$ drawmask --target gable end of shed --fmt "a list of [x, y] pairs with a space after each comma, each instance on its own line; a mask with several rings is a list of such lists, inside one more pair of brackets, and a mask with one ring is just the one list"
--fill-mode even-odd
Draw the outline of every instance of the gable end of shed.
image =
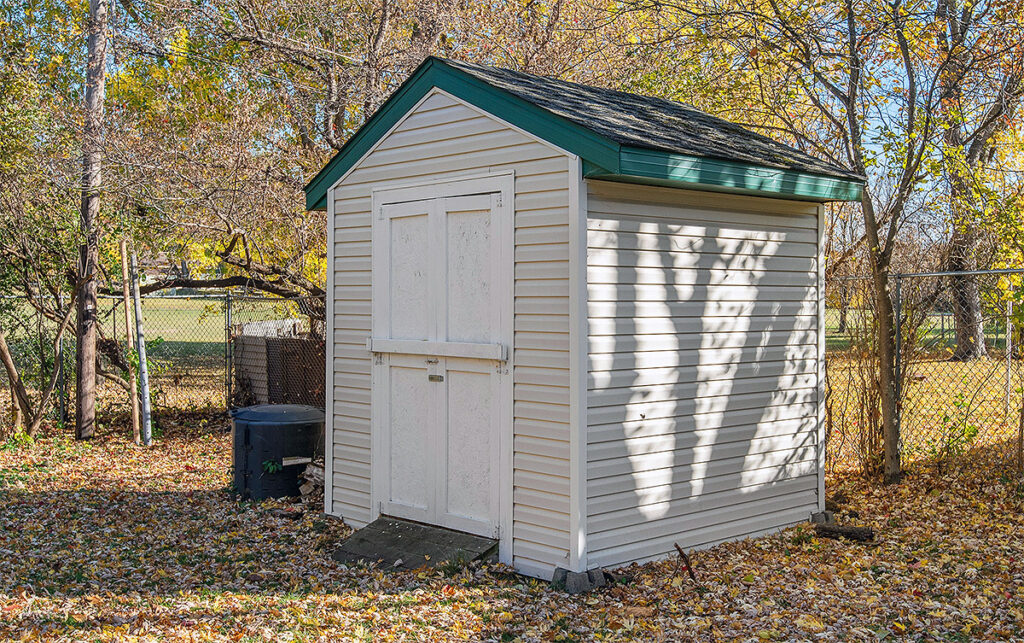
[[428, 58], [349, 140], [331, 160], [305, 187], [307, 210], [326, 210], [328, 189], [342, 178], [353, 166], [397, 125], [424, 98], [437, 89], [510, 125], [587, 161], [604, 172], [619, 173], [619, 144], [467, 74], [450, 66], [435, 58]]

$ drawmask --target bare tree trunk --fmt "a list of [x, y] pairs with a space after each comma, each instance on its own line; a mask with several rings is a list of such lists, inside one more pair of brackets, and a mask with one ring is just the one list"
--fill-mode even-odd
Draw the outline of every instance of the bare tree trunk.
[[862, 205], [869, 242], [873, 292], [877, 325], [877, 347], [879, 362], [879, 400], [882, 419], [883, 455], [883, 477], [886, 484], [898, 483], [902, 478], [902, 470], [900, 449], [899, 404], [897, 383], [900, 375], [897, 370], [897, 354], [900, 349], [896, 336], [896, 316], [889, 290], [889, 262], [887, 253], [880, 248], [878, 227], [873, 203], [866, 189], [862, 198]]
[[845, 282], [840, 282], [840, 289], [839, 297], [840, 303], [840, 315], [837, 332], [840, 333], [846, 333], [848, 329], [848, 314], [850, 302], [850, 290], [848, 284]]
[[32, 417], [32, 410], [28, 395], [21, 378], [6, 340], [4, 331], [0, 328], [0, 360], [7, 375], [14, 408], [13, 418], [15, 432]]
[[90, 0], [88, 27], [88, 53], [83, 141], [83, 166], [80, 226], [86, 242], [81, 249], [78, 300], [76, 367], [76, 438], [81, 439], [91, 438], [95, 431], [97, 317], [96, 312], [96, 277], [99, 259], [99, 244], [97, 220], [100, 213], [100, 200], [105, 90], [106, 37], [108, 10], [107, 0]]
[[[952, 229], [947, 265], [949, 270], [958, 272], [978, 270], [977, 256], [978, 236], [975, 230], [974, 213], [969, 205], [970, 190], [961, 159], [953, 158], [950, 170], [950, 213]], [[952, 356], [952, 360], [963, 361], [978, 359], [988, 356], [985, 341], [982, 310], [977, 275], [958, 275], [951, 278], [951, 292], [954, 317], [956, 345]], [[962, 149], [963, 143], [958, 128], [950, 128], [945, 132], [944, 141], [947, 146]]]
[[[16, 433], [23, 424], [23, 416], [21, 406], [16, 397], [14, 382], [8, 377], [8, 386], [11, 399], [11, 412], [12, 430]], [[0, 435], [2, 435], [3, 431], [0, 431]]]

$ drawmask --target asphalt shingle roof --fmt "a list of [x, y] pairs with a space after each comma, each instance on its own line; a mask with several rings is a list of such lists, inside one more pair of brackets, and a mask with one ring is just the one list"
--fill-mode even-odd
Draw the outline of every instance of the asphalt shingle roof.
[[537, 75], [445, 59], [444, 63], [546, 110], [624, 145], [686, 155], [744, 162], [772, 168], [788, 169], [857, 181], [864, 179], [860, 175], [825, 162], [799, 150], [720, 118], [712, 116], [679, 102], [579, 84]]

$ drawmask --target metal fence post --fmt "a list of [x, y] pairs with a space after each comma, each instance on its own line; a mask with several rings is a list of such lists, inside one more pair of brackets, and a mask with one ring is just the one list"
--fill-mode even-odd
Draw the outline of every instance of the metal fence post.
[[902, 278], [898, 273], [895, 277], [895, 284], [894, 297], [895, 301], [894, 310], [895, 323], [894, 334], [895, 344], [894, 367], [894, 382], [893, 386], [895, 397], [894, 403], [895, 417], [894, 417], [896, 432], [901, 451], [903, 442], [902, 433], [902, 404], [901, 400], [902, 390]]
[[132, 292], [134, 303], [136, 330], [135, 339], [139, 365], [139, 388], [141, 407], [141, 438], [143, 446], [152, 446], [152, 419], [148, 368], [141, 300], [139, 289], [138, 262], [136, 252], [133, 247], [130, 264], [132, 283]]
[[233, 372], [233, 351], [231, 338], [232, 316], [232, 302], [231, 293], [229, 290], [225, 296], [225, 406], [230, 409], [231, 405]]
[[1011, 329], [1013, 309], [1013, 291], [1011, 287], [1006, 305], [1005, 341], [1004, 345], [1006, 353], [1006, 374], [1005, 397], [1005, 415], [1009, 417], [1011, 392], [1012, 385], [1011, 380], [1012, 356], [1012, 346]]

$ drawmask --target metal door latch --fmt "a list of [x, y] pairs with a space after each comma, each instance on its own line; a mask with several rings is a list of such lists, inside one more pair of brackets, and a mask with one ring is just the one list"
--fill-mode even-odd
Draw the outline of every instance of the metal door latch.
[[442, 382], [444, 381], [444, 377], [443, 375], [435, 374], [429, 374], [428, 377], [428, 381], [433, 382]]

